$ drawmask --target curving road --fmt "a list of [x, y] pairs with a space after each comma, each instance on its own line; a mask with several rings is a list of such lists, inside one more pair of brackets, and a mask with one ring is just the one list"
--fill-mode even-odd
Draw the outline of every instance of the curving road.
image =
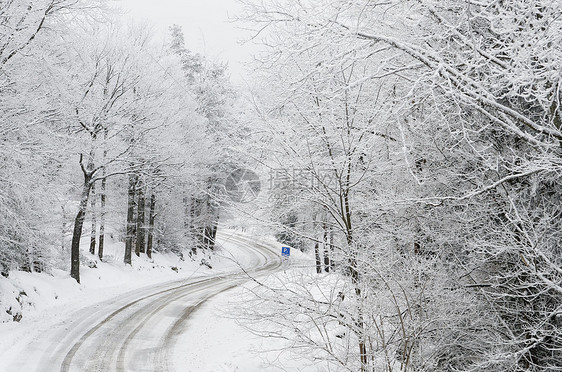
[[59, 371], [64, 372], [107, 371], [174, 371], [174, 366], [168, 363], [177, 336], [185, 331], [190, 314], [208, 299], [220, 293], [246, 282], [252, 276], [263, 275], [277, 270], [281, 265], [279, 254], [275, 253], [271, 247], [253, 241], [240, 235], [219, 234], [219, 240], [227, 240], [241, 249], [245, 249], [252, 253], [255, 257], [251, 265], [231, 274], [214, 276], [185, 281], [177, 281], [160, 285], [98, 304], [95, 308], [84, 309], [73, 315], [72, 319], [51, 332], [27, 351], [33, 355], [41, 354], [41, 357], [27, 357], [25, 361], [20, 359], [17, 366], [11, 366], [9, 371]]

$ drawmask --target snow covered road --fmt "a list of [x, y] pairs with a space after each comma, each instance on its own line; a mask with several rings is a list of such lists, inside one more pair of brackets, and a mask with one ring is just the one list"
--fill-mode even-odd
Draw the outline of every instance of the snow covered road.
[[219, 239], [226, 241], [231, 248], [227, 252], [235, 251], [246, 252], [246, 263], [233, 272], [196, 279], [170, 282], [132, 292], [75, 312], [67, 319], [60, 322], [24, 348], [21, 355], [13, 358], [11, 363], [3, 370], [8, 371], [174, 371], [172, 352], [177, 339], [186, 329], [188, 320], [193, 311], [210, 298], [249, 280], [248, 274], [255, 276], [265, 275], [278, 269], [281, 265], [279, 253], [274, 252], [271, 247], [253, 241], [240, 235], [221, 234]]

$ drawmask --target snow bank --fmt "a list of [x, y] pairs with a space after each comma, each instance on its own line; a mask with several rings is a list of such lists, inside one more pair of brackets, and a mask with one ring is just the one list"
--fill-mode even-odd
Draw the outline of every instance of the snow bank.
[[245, 289], [237, 288], [221, 294], [207, 301], [191, 316], [187, 331], [180, 335], [173, 351], [173, 363], [178, 371], [193, 372], [250, 372], [273, 371], [296, 371], [307, 372], [318, 371], [316, 366], [291, 352], [290, 344], [285, 340], [274, 338], [265, 338], [254, 334], [240, 323], [237, 318], [244, 315], [233, 311], [233, 302], [244, 296]]
[[67, 271], [54, 269], [47, 273], [30, 273], [19, 271], [12, 271], [8, 278], [0, 277], [0, 323], [21, 322], [37, 318], [41, 313], [59, 306], [71, 306], [75, 303], [82, 304], [91, 300], [99, 301], [136, 288], [173, 280], [218, 273], [239, 268], [239, 260], [249, 260], [232, 249], [225, 252], [219, 242], [213, 254], [201, 253], [192, 256], [186, 252], [180, 257], [174, 254], [154, 252], [151, 260], [144, 254], [132, 256], [132, 265], [123, 264], [124, 243], [113, 241], [108, 234], [103, 261], [88, 252], [89, 236], [85, 235], [81, 243], [82, 254], [80, 271], [81, 285], [72, 279]]

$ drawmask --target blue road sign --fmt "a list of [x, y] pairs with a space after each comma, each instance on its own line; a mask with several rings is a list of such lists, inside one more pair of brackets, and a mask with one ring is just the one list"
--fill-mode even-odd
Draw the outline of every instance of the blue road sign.
[[286, 257], [290, 256], [290, 247], [282, 247], [282, 256], [288, 256]]

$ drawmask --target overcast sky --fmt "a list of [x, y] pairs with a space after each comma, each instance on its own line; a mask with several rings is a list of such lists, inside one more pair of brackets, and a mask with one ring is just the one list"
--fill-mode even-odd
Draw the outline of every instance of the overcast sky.
[[239, 6], [235, 0], [121, 0], [122, 7], [130, 11], [130, 15], [139, 19], [146, 19], [152, 22], [163, 38], [170, 24], [180, 24], [184, 31], [187, 49], [203, 54], [212, 60], [228, 61], [232, 77], [236, 81], [245, 80], [246, 76], [243, 70], [242, 63], [250, 59], [252, 47], [240, 45], [239, 41], [249, 35], [240, 29], [238, 25], [232, 23], [229, 19], [238, 13]]

